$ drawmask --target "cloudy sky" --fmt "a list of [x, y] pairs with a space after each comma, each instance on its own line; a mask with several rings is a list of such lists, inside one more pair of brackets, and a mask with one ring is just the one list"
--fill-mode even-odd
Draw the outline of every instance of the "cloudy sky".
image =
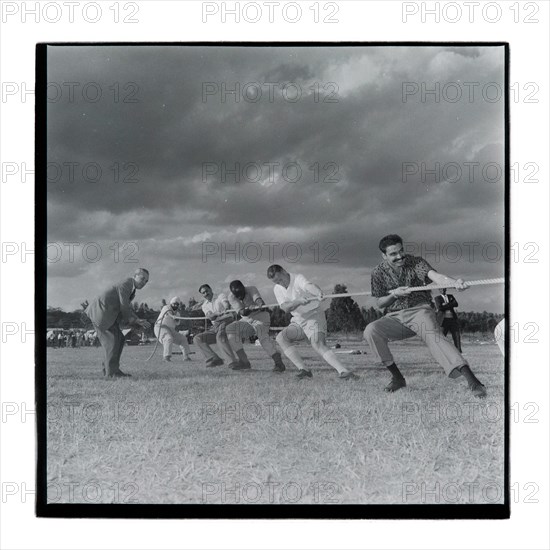
[[[387, 233], [400, 233], [411, 253], [422, 254], [440, 272], [469, 279], [504, 276], [504, 49], [500, 47], [262, 47], [94, 47], [51, 47], [48, 51], [48, 305], [71, 310], [142, 265], [151, 271], [150, 283], [136, 297], [154, 307], [176, 294], [187, 301], [204, 281], [223, 291], [235, 277], [259, 287], [268, 303], [275, 298], [264, 272], [273, 260], [291, 271], [302, 272], [328, 292], [337, 283], [346, 283], [350, 291], [370, 290], [370, 272], [381, 259], [376, 243]], [[458, 297], [462, 310], [503, 312], [504, 288], [500, 286], [471, 289]]]

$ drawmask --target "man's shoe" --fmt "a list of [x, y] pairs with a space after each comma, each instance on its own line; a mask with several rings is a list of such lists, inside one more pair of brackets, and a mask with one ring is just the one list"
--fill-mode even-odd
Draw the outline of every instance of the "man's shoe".
[[112, 374], [106, 376], [109, 378], [124, 378], [131, 377], [131, 375], [127, 373], [125, 373], [119, 370]]
[[385, 391], [391, 393], [395, 392], [402, 388], [406, 387], [406, 382], [404, 378], [396, 378], [394, 377], [389, 384], [385, 387]]
[[312, 378], [312, 372], [306, 369], [300, 369], [300, 371], [297, 375], [296, 377], [299, 379], [310, 378]]
[[251, 366], [250, 362], [243, 363], [241, 362], [236, 362], [238, 363], [234, 363], [228, 367], [232, 369], [233, 370], [246, 370], [251, 369]]
[[170, 362], [171, 362], [171, 356], [165, 356], [164, 358], [163, 356], [163, 361]]
[[469, 388], [474, 396], [474, 397], [479, 398], [484, 398], [487, 396], [487, 392], [486, 388], [483, 384], [479, 383], [475, 383], [477, 384], [470, 385]]
[[358, 380], [359, 378], [359, 376], [354, 373], [350, 371], [344, 371], [339, 374], [339, 379], [350, 380]]
[[215, 359], [210, 362], [206, 363], [206, 367], [215, 367], [223, 365], [223, 360], [220, 358], [216, 358], [218, 359]]
[[273, 372], [281, 373], [285, 371], [286, 369], [285, 365], [281, 362], [282, 363], [276, 363], [273, 369]]
[[192, 361], [192, 358], [188, 355], [184, 355], [183, 357], [183, 361], [186, 362]]

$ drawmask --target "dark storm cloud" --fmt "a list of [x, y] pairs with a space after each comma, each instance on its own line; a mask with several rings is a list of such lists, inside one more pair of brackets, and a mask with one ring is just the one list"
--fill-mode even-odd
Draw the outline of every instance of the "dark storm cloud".
[[[142, 257], [157, 268], [168, 265], [161, 288], [180, 288], [175, 278], [176, 262], [185, 262], [193, 280], [200, 280], [202, 241], [269, 241], [338, 243], [339, 268], [369, 268], [379, 261], [377, 246], [380, 236], [393, 231], [414, 242], [502, 242], [504, 174], [499, 181], [487, 181], [495, 175], [486, 166], [503, 166], [503, 100], [491, 102], [482, 93], [503, 87], [503, 52], [497, 48], [229, 48], [88, 47], [51, 49], [48, 61], [48, 80], [62, 87], [63, 95], [48, 105], [48, 174], [49, 241], [139, 242]], [[285, 100], [281, 89], [290, 83], [298, 85], [303, 96], [296, 102]], [[96, 103], [85, 99], [81, 93], [87, 82], [90, 93], [99, 87], [103, 95]], [[461, 261], [455, 266], [473, 274], [479, 264]], [[68, 82], [78, 83], [74, 100], [67, 98]], [[230, 170], [248, 165], [252, 170], [236, 178]], [[255, 103], [242, 96], [260, 90], [262, 95]], [[290, 183], [296, 172], [282, 169], [298, 165], [302, 176]], [[428, 93], [439, 86], [439, 102]], [[268, 82], [278, 83], [270, 99]], [[303, 256], [300, 265], [314, 264], [311, 258]], [[217, 267], [220, 281], [227, 265]], [[326, 102], [335, 89], [337, 102]], [[462, 93], [461, 99], [453, 103], [455, 91]], [[66, 163], [77, 163], [72, 174]], [[59, 88], [49, 87], [50, 98]], [[286, 98], [295, 97], [290, 86]]]

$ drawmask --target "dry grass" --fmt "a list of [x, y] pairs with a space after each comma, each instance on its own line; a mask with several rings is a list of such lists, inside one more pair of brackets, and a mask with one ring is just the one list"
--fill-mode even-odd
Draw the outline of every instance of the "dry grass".
[[[388, 377], [387, 370], [373, 366], [372, 355], [341, 355], [344, 362], [353, 366], [361, 377], [359, 381], [343, 381], [305, 345], [301, 351], [315, 373], [313, 379], [297, 380], [290, 364], [284, 374], [271, 373], [271, 365], [259, 347], [247, 346], [254, 370], [236, 373], [224, 367], [206, 369], [198, 358], [186, 364], [176, 355], [172, 364], [162, 362], [160, 352], [147, 364], [151, 346], [125, 348], [122, 369], [134, 375], [131, 379], [104, 380], [100, 374], [101, 349], [95, 348], [48, 350], [48, 502], [229, 503], [502, 503], [504, 451], [503, 360], [496, 345], [465, 344], [464, 354], [489, 391], [489, 398], [481, 403], [470, 396], [463, 379], [448, 380], [419, 341], [410, 340], [393, 344], [396, 359], [406, 377], [409, 387], [391, 396], [383, 392]], [[363, 343], [347, 341], [343, 348], [367, 350]]]

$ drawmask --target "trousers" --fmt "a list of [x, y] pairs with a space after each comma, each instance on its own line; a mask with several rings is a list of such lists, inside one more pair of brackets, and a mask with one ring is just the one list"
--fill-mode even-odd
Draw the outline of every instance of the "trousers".
[[468, 365], [468, 363], [455, 346], [444, 337], [436, 319], [435, 314], [429, 305], [422, 305], [416, 307], [390, 312], [380, 319], [368, 324], [364, 332], [364, 337], [367, 341], [378, 362], [385, 366], [395, 363], [387, 342], [406, 339], [418, 335], [427, 346], [432, 356], [448, 376], [457, 367]]
[[112, 326], [105, 330], [95, 327], [98, 339], [104, 351], [104, 356], [103, 367], [106, 375], [112, 375], [120, 370], [120, 360], [125, 341], [124, 336], [117, 322], [115, 322]]

